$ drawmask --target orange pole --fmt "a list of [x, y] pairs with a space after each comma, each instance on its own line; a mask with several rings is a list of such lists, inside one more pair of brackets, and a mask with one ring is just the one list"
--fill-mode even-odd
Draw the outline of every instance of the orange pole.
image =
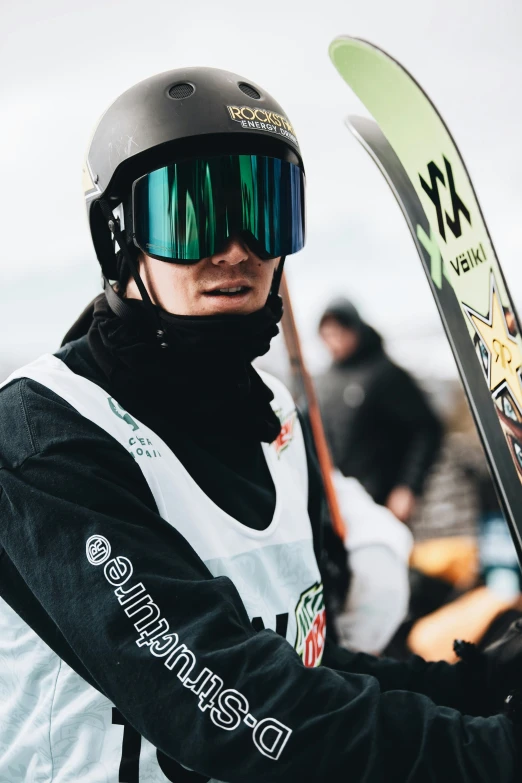
[[307, 370], [303, 356], [298, 332], [293, 313], [286, 277], [283, 272], [280, 291], [283, 300], [284, 312], [282, 319], [282, 326], [293, 375], [298, 377], [302, 383], [307, 403], [312, 432], [320, 468], [332, 525], [337, 535], [344, 541], [346, 536], [346, 527], [341, 514], [332, 477], [333, 465], [328, 445], [326, 439], [317, 399], [311, 378]]

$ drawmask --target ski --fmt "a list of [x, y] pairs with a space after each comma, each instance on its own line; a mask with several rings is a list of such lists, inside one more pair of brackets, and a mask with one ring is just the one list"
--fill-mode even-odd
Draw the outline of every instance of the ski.
[[522, 564], [522, 345], [519, 322], [469, 175], [455, 142], [436, 108], [417, 82], [400, 64], [379, 48], [363, 40], [339, 36], [330, 45], [330, 56], [337, 70], [376, 120], [350, 116], [347, 121], [348, 127], [371, 156], [388, 182], [404, 214], [423, 265], [445, 329], [486, 455], [499, 498]]
[[313, 383], [304, 359], [299, 334], [294, 316], [291, 298], [285, 273], [282, 274], [280, 291], [283, 301], [283, 307], [282, 328], [294, 383], [294, 387], [298, 389], [298, 393], [305, 400], [313, 439], [324, 488], [326, 500], [333, 529], [344, 543], [347, 537], [346, 525], [341, 513], [333, 480], [333, 463], [325, 434], [319, 407]]

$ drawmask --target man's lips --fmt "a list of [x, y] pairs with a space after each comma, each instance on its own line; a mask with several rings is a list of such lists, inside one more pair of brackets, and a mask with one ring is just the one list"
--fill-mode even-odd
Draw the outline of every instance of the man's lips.
[[252, 290], [252, 286], [246, 281], [241, 280], [239, 281], [221, 283], [210, 289], [203, 292], [205, 296], [232, 296], [237, 297], [248, 293]]

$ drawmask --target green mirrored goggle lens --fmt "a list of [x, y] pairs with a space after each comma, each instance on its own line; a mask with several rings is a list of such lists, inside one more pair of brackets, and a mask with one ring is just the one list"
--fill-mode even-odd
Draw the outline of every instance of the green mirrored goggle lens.
[[272, 258], [297, 252], [304, 246], [305, 236], [304, 197], [304, 174], [298, 165], [272, 157], [253, 155], [228, 155], [203, 159], [195, 159], [177, 162], [156, 170], [138, 179], [133, 185], [133, 214], [135, 243], [147, 254], [161, 259], [190, 263], [213, 255], [222, 249], [231, 235], [240, 235], [253, 252], [264, 258]]

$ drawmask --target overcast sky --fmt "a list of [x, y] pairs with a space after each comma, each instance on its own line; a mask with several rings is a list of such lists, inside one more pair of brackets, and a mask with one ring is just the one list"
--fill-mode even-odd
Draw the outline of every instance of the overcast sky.
[[321, 0], [267, 0], [257, 3], [235, 0], [160, 0], [113, 2], [106, 0], [3, 0], [0, 5], [0, 207], [2, 238], [0, 301], [0, 368], [29, 359], [45, 350], [55, 350], [68, 326], [99, 289], [99, 277], [85, 218], [81, 187], [82, 162], [94, 123], [110, 102], [130, 85], [155, 73], [186, 65], [208, 65], [232, 70], [262, 85], [281, 103], [296, 129], [306, 166], [308, 186], [308, 244], [304, 251], [287, 261], [294, 306], [315, 367], [321, 363], [313, 337], [317, 318], [328, 297], [342, 292], [355, 298], [365, 316], [388, 336], [393, 352], [419, 373], [452, 374], [452, 362], [424, 276], [402, 216], [383, 178], [342, 124], [347, 113], [361, 112], [360, 104], [331, 65], [327, 52], [330, 41], [338, 34], [358, 35], [378, 44], [406, 66], [431, 96], [456, 138], [473, 181], [515, 301], [522, 304], [522, 276], [520, 226], [522, 215], [521, 87], [522, 79], [522, 3], [518, 0]]

